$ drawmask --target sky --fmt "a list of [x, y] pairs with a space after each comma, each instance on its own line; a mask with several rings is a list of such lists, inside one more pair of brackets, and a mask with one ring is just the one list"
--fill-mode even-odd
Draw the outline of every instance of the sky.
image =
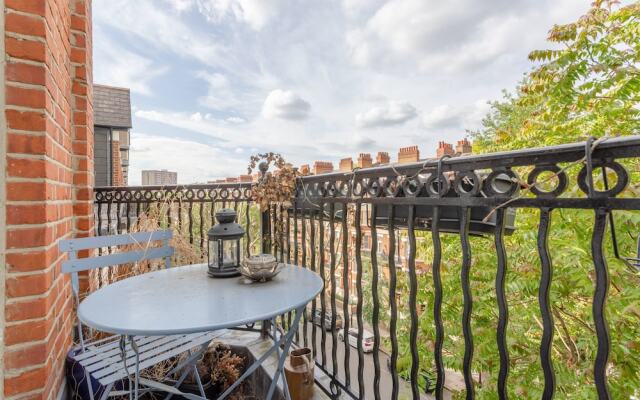
[[477, 129], [489, 108], [488, 101], [500, 99], [502, 89], [512, 90], [532, 65], [526, 57], [531, 50], [551, 47], [544, 41], [552, 24], [573, 22], [589, 8], [590, 0], [153, 0], [94, 0], [94, 82], [131, 88], [133, 121], [131, 143], [129, 185], [140, 184], [142, 169], [170, 169], [178, 172], [178, 183], [195, 183], [244, 174], [251, 154], [275, 151], [296, 166], [318, 160], [333, 162], [336, 167], [341, 158], [387, 150], [395, 161], [399, 147], [419, 145], [422, 157], [434, 156], [438, 141], [454, 142], [465, 137], [467, 130]]

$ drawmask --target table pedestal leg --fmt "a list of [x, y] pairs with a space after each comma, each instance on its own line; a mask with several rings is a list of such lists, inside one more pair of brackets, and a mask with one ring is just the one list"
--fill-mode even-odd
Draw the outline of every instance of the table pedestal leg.
[[[270, 356], [278, 350], [278, 365], [269, 389], [266, 399], [271, 400], [280, 375], [284, 376], [283, 369], [284, 363], [293, 339], [294, 334], [297, 329], [304, 307], [296, 310], [296, 317], [292, 326], [286, 334], [278, 338], [276, 333], [273, 334], [274, 345], [268, 350], [257, 360], [224, 392], [216, 400], [223, 400], [229, 395], [248, 377]], [[284, 385], [283, 389], [285, 393], [286, 398], [289, 399], [288, 389], [286, 385], [286, 378], [283, 378]], [[281, 345], [285, 346], [281, 355], [279, 349]], [[275, 330], [275, 320], [272, 323]]]
[[284, 337], [285, 341], [283, 351], [279, 358], [278, 365], [269, 389], [266, 400], [271, 400], [276, 387], [278, 380], [281, 374], [283, 378], [283, 390], [287, 399], [289, 399], [289, 393], [283, 369], [285, 360], [289, 352], [293, 339], [294, 334], [298, 330], [300, 319], [304, 310], [304, 306], [296, 310], [296, 315], [293, 323]]

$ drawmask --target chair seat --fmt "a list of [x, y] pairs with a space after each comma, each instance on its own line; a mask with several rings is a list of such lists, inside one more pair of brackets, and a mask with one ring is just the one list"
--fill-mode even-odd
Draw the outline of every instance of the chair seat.
[[[115, 336], [84, 345], [86, 350], [74, 357], [89, 373], [103, 385], [107, 385], [121, 380], [136, 372], [136, 355], [128, 339], [126, 345], [125, 365], [120, 349], [120, 336]], [[139, 351], [139, 370], [142, 370], [209, 342], [222, 334], [218, 332], [206, 332], [200, 333], [164, 336], [137, 336], [133, 337]]]

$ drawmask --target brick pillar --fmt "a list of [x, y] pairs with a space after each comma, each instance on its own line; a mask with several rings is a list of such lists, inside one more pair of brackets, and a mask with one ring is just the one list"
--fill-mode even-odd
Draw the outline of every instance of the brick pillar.
[[388, 152], [378, 152], [376, 158], [376, 163], [380, 165], [387, 164], [391, 163], [390, 162], [390, 157]]
[[6, 224], [4, 271], [2, 365], [2, 397], [6, 399], [55, 399], [63, 384], [65, 355], [72, 343], [71, 329], [75, 321], [71, 299], [70, 280], [59, 272], [63, 256], [58, 250], [58, 240], [88, 234], [92, 231], [93, 141], [93, 126], [91, 102], [91, 31], [90, 0], [4, 0], [4, 73], [1, 84], [5, 106], [1, 129], [6, 129], [6, 140], [1, 143], [0, 155], [2, 162], [1, 193], [6, 205], [3, 214]]
[[404, 147], [399, 149], [398, 158], [398, 163], [408, 163], [417, 162], [420, 158], [418, 146], [412, 146]]
[[310, 167], [308, 164], [304, 164], [299, 167], [299, 171], [301, 175], [305, 176], [310, 174]]
[[373, 165], [371, 155], [368, 153], [360, 153], [358, 159], [358, 168], [368, 168], [372, 166]]
[[472, 152], [472, 146], [470, 142], [465, 138], [465, 139], [458, 141], [457, 140], [456, 150], [456, 154], [459, 155], [471, 154]]
[[121, 161], [120, 152], [120, 146], [119, 141], [113, 140], [111, 144], [112, 148], [111, 152], [112, 178], [112, 186], [124, 186], [124, 180]]
[[315, 161], [314, 163], [313, 172], [315, 175], [319, 174], [328, 173], [333, 171], [333, 165], [331, 162], [319, 161]]
[[350, 156], [349, 158], [343, 158], [340, 162], [340, 166], [339, 168], [340, 172], [351, 172], [353, 169], [353, 161]]
[[436, 152], [436, 157], [439, 158], [443, 156], [444, 155], [449, 155], [453, 156], [454, 154], [453, 146], [450, 144], [443, 141], [440, 141]]

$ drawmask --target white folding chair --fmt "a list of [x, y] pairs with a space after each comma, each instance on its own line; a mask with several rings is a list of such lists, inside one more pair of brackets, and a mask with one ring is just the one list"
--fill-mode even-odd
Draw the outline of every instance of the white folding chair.
[[[173, 395], [178, 395], [195, 400], [206, 398], [204, 389], [197, 371], [196, 364], [212, 340], [220, 334], [213, 332], [164, 336], [114, 336], [87, 343], [84, 339], [82, 325], [78, 318], [77, 325], [81, 351], [74, 358], [84, 369], [90, 397], [93, 400], [92, 378], [98, 381], [105, 389], [101, 397], [104, 400], [110, 395], [122, 395], [113, 390], [115, 384], [125, 379], [135, 383], [136, 399], [139, 391], [139, 385], [144, 386], [143, 391], [163, 391], [168, 393], [168, 399]], [[60, 241], [59, 250], [70, 253], [68, 259], [62, 263], [62, 272], [71, 274], [72, 289], [77, 307], [79, 304], [79, 272], [100, 268], [148, 260], [164, 258], [166, 268], [170, 268], [174, 249], [168, 245], [173, 233], [169, 230], [146, 232], [73, 239]], [[166, 375], [180, 373], [177, 383], [173, 386], [139, 377], [139, 372], [187, 351], [190, 354]], [[77, 251], [119, 246], [140, 245], [140, 249], [86, 258], [77, 258]], [[193, 373], [199, 388], [201, 396], [181, 392], [178, 388], [190, 373]], [[162, 247], [149, 247], [150, 243], [162, 241]]]

